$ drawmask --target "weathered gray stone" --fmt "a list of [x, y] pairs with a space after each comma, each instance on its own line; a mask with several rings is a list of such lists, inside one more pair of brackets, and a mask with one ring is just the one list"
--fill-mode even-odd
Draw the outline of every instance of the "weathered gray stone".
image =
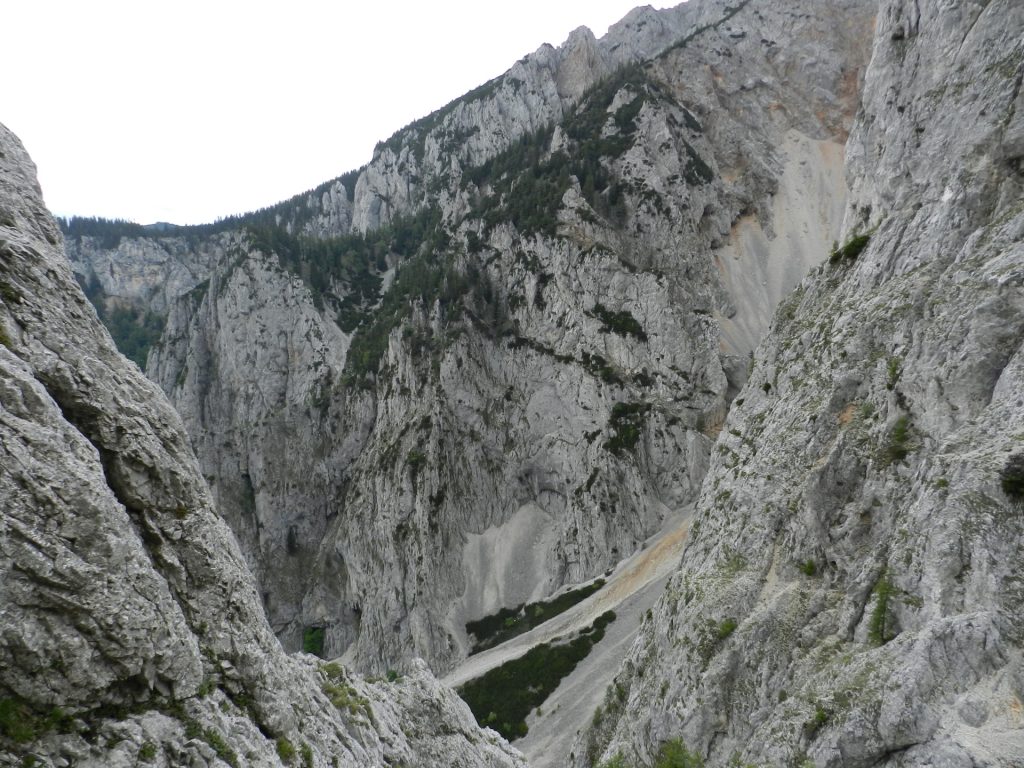
[[16, 138], [0, 125], [0, 494], [5, 508], [0, 523], [0, 765], [128, 766], [151, 760], [157, 765], [221, 765], [233, 758], [246, 765], [280, 765], [283, 738], [314, 765], [382, 766], [396, 761], [428, 765], [515, 766], [523, 762], [495, 733], [478, 730], [467, 707], [423, 670], [394, 686], [364, 681], [308, 657], [286, 657], [266, 621], [252, 577], [227, 526], [218, 515], [178, 416], [158, 388], [118, 353], [74, 279], [62, 252], [61, 234], [42, 203], [32, 163]]
[[1018, 765], [1024, 752], [1021, 653], [1024, 612], [1016, 567], [1024, 550], [1020, 504], [1002, 492], [998, 475], [1024, 435], [1024, 244], [1020, 238], [1024, 185], [1013, 155], [1021, 79], [1024, 8], [1013, 2], [966, 3], [882, 1], [861, 109], [846, 148], [850, 195], [842, 240], [868, 233], [871, 242], [858, 257], [819, 267], [780, 308], [713, 452], [691, 537], [678, 572], [616, 679], [628, 692], [624, 705], [606, 714], [575, 746], [577, 766], [616, 755], [647, 765], [663, 742], [679, 738], [711, 764], [806, 764], [821, 766]]

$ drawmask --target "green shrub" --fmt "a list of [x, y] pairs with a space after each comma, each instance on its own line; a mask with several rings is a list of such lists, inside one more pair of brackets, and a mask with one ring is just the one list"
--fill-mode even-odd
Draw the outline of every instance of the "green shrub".
[[614, 404], [608, 425], [614, 433], [612, 437], [604, 443], [604, 448], [616, 455], [621, 456], [626, 452], [633, 452], [637, 444], [648, 413], [651, 408], [651, 404], [642, 402], [630, 403], [621, 402]]
[[727, 618], [719, 623], [717, 632], [719, 641], [723, 641], [729, 637], [734, 632], [738, 625], [737, 621], [733, 618]]
[[0, 734], [16, 743], [27, 743], [33, 741], [37, 738], [36, 720], [30, 709], [24, 704], [12, 699], [2, 699], [0, 703]]
[[873, 591], [876, 601], [870, 618], [868, 632], [869, 641], [876, 646], [882, 645], [892, 639], [888, 634], [887, 620], [889, 601], [896, 591], [884, 572], [874, 587]]
[[13, 351], [13, 343], [10, 337], [7, 333], [3, 325], [4, 324], [0, 324], [0, 345], [1, 345]]
[[888, 359], [887, 368], [887, 375], [886, 388], [890, 391], [894, 389], [897, 382], [902, 372], [900, 357], [893, 357]]
[[703, 768], [704, 760], [699, 754], [689, 751], [681, 739], [675, 739], [661, 745], [654, 764], [654, 768]]
[[214, 751], [218, 757], [233, 768], [238, 768], [239, 765], [237, 755], [230, 747], [218, 731], [207, 729], [202, 733], [202, 738]]
[[1002, 491], [1010, 498], [1016, 501], [1024, 500], [1024, 451], [1010, 456], [1000, 474]]
[[303, 768], [314, 768], [313, 750], [308, 744], [303, 744], [301, 749], [302, 763]]
[[909, 440], [910, 423], [908, 416], [902, 416], [898, 418], [890, 432], [888, 442], [884, 451], [884, 458], [889, 465], [904, 461], [909, 452], [908, 444]]
[[629, 311], [625, 310], [615, 312], [608, 309], [600, 303], [596, 303], [594, 308], [593, 313], [603, 324], [602, 332], [613, 332], [621, 336], [632, 336], [645, 343], [648, 338], [640, 323]]
[[800, 566], [801, 570], [806, 576], [813, 577], [816, 573], [817, 570], [815, 561], [813, 559], [809, 559]]
[[152, 762], [156, 758], [157, 752], [157, 746], [151, 742], [146, 742], [140, 747], [138, 754], [139, 759], [144, 762]]
[[276, 741], [276, 750], [279, 758], [286, 764], [291, 764], [294, 760], [297, 754], [295, 747], [286, 737], [279, 737]]
[[841, 247], [834, 248], [830, 255], [829, 260], [831, 264], [838, 264], [844, 262], [852, 262], [862, 253], [869, 243], [871, 238], [869, 234], [855, 235]]
[[819, 731], [829, 723], [831, 716], [829, 712], [820, 704], [816, 704], [814, 714], [804, 724], [803, 728], [804, 734], [807, 739], [812, 739], [815, 735]]

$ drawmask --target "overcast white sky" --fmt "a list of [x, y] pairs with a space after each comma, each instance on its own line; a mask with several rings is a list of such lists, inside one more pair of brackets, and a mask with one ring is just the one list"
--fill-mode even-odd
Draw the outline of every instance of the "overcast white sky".
[[554, 0], [397, 2], [302, 0], [269, 3], [258, 0], [14, 0], [3, 7], [4, 42], [0, 48], [0, 120], [19, 136], [36, 162], [47, 205], [58, 215], [96, 215], [150, 222], [198, 223], [272, 204], [368, 162], [377, 141], [502, 72], [545, 42], [559, 46], [576, 26], [588, 25], [598, 37], [640, 1], [634, 0]]

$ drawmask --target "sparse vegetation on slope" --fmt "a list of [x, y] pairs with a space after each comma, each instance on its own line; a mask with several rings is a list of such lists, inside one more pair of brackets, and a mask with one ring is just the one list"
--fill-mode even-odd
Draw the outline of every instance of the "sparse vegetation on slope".
[[605, 629], [615, 618], [614, 612], [608, 611], [597, 618], [594, 623], [571, 639], [562, 639], [537, 645], [520, 658], [510, 661], [459, 688], [458, 693], [467, 703], [480, 724], [493, 728], [510, 740], [525, 736], [528, 730], [525, 721], [528, 714], [543, 703], [554, 691], [562, 679], [573, 671], [578, 664], [604, 636]]
[[565, 592], [547, 601], [539, 601], [504, 609], [490, 615], [466, 624], [466, 631], [474, 640], [470, 653], [471, 655], [495, 646], [526, 632], [563, 613], [596, 592], [604, 586], [605, 579], [598, 579], [591, 583], [579, 588]]

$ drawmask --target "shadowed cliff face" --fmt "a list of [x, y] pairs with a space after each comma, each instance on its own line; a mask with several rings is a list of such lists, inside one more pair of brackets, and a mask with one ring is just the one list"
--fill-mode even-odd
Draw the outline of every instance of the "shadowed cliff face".
[[665, 743], [678, 739], [713, 764], [813, 764], [818, 766], [1013, 765], [1024, 755], [1022, 650], [1024, 608], [1017, 566], [1024, 552], [1021, 501], [1007, 482], [1024, 436], [1024, 181], [1020, 165], [1023, 149], [1024, 8], [1016, 3], [881, 2], [862, 106], [847, 145], [848, 204], [841, 250], [783, 302], [716, 444], [681, 567], [617, 675], [619, 690], [574, 749], [578, 766], [621, 755], [626, 764], [648, 764]]
[[118, 353], [74, 279], [62, 252], [61, 234], [42, 203], [32, 164], [18, 140], [0, 125], [0, 496], [4, 504], [0, 533], [0, 765], [134, 765], [140, 760], [158, 765], [246, 764], [277, 765], [284, 741], [311, 764], [379, 765], [399, 763], [521, 766], [521, 761], [495, 734], [478, 731], [467, 708], [421, 666], [401, 684], [366, 683], [338, 667], [322, 668], [309, 657], [286, 657], [266, 621], [254, 583], [233, 536], [217, 514], [179, 418], [158, 388]]
[[[764, 333], [776, 303], [822, 258], [837, 235], [846, 194], [837, 161], [850, 128], [868, 55], [874, 3], [693, 2], [668, 11], [636, 10], [599, 42], [581, 30], [560, 49], [543, 47], [496, 80], [382, 143], [366, 169], [230, 230], [122, 240], [113, 250], [83, 236], [69, 246], [79, 274], [142, 302], [178, 292], [147, 368], [180, 412], [215, 498], [257, 578], [272, 626], [288, 647], [298, 648], [311, 627], [324, 629], [324, 655], [348, 654], [359, 666], [383, 671], [416, 654], [447, 670], [468, 651], [464, 623], [605, 571], [695, 499], [730, 400], [747, 378], [750, 352]], [[167, 283], [147, 282], [156, 262], [167, 264]], [[191, 235], [200, 241], [186, 258], [181, 250]]]

